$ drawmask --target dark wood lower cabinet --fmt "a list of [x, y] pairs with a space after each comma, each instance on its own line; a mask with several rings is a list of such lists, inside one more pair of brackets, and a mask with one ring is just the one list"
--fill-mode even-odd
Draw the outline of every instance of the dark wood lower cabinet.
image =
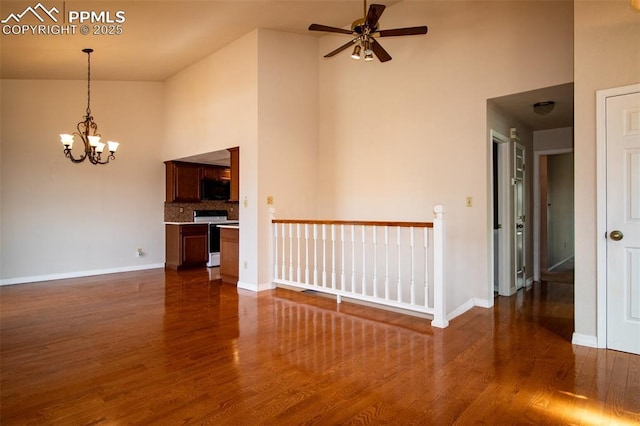
[[238, 280], [239, 272], [239, 229], [227, 228], [220, 228], [220, 273], [222, 281], [236, 285]]
[[166, 256], [165, 267], [177, 270], [196, 267], [205, 267], [208, 260], [208, 251], [207, 236], [208, 224], [188, 225], [173, 225], [165, 224], [166, 244]]

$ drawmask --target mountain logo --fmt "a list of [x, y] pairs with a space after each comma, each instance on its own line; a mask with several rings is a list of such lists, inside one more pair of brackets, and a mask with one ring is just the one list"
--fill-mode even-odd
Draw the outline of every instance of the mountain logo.
[[41, 4], [43, 3], [38, 3], [33, 7], [29, 6], [25, 8], [23, 12], [17, 14], [15, 13], [11, 13], [4, 19], [0, 21], [2, 24], [6, 24], [12, 20], [16, 23], [20, 23], [20, 22], [24, 16], [30, 14], [36, 17], [40, 22], [45, 23], [44, 15], [48, 16], [54, 22], [58, 22], [56, 17], [53, 13], [58, 14], [59, 10], [55, 6], [50, 9], [48, 9]]

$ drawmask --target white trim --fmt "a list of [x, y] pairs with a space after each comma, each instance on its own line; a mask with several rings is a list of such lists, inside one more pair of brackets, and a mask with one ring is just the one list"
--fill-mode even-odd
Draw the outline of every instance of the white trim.
[[607, 200], [606, 187], [606, 98], [640, 92], [640, 84], [626, 86], [600, 90], [596, 91], [596, 220], [596, 324], [597, 347], [605, 348], [607, 344], [607, 319], [606, 315], [607, 297], [607, 270], [606, 241], [604, 237], [607, 231], [606, 204]]
[[596, 336], [586, 335], [575, 333], [573, 333], [572, 337], [572, 341], [571, 343], [576, 345], [590, 347], [594, 348], [598, 348], [598, 339]]
[[534, 278], [531, 276], [525, 279], [525, 288], [531, 287], [533, 284]]
[[510, 188], [509, 155], [510, 146], [508, 137], [490, 128], [488, 144], [488, 176], [488, 187], [489, 201], [487, 207], [487, 224], [488, 246], [488, 289], [486, 299], [492, 307], [493, 305], [494, 283], [494, 261], [493, 208], [493, 147], [494, 139], [499, 145], [499, 177], [503, 178], [498, 183], [498, 195], [501, 199], [499, 205], [502, 229], [499, 235], [499, 269], [498, 274], [499, 292], [510, 285], [511, 251], [510, 234], [511, 230], [510, 221], [506, 220], [509, 216]]
[[553, 265], [549, 267], [548, 268], [549, 271], [553, 271], [556, 268], [573, 259], [575, 257], [572, 255], [568, 257]]
[[540, 280], [540, 238], [541, 232], [540, 213], [541, 209], [540, 202], [540, 166], [539, 164], [541, 155], [557, 155], [575, 152], [572, 148], [565, 148], [563, 149], [558, 149], [534, 151], [533, 189], [533, 242], [533, 278], [536, 282]]
[[447, 321], [449, 321], [463, 314], [471, 309], [475, 306], [474, 301], [473, 299], [469, 299], [464, 303], [454, 310], [447, 314]]
[[493, 301], [493, 296], [491, 299], [487, 300], [488, 299], [473, 298], [473, 302], [474, 306], [485, 308], [492, 308], [494, 304]]
[[275, 288], [275, 284], [271, 283], [272, 282], [258, 284], [246, 283], [247, 282], [238, 281], [237, 284], [237, 288], [254, 292], [259, 292], [269, 290], [271, 290]]
[[0, 280], [0, 286], [40, 282], [73, 278], [85, 277], [108, 274], [126, 272], [138, 271], [151, 269], [164, 268], [164, 263], [159, 263], [155, 264], [139, 265], [132, 266], [97, 270], [63, 273], [24, 277], [5, 279]]
[[493, 296], [490, 303], [487, 299], [476, 298], [472, 298], [468, 300], [464, 303], [449, 313], [447, 315], [447, 322], [465, 313], [474, 307], [480, 307], [488, 309], [493, 307]]

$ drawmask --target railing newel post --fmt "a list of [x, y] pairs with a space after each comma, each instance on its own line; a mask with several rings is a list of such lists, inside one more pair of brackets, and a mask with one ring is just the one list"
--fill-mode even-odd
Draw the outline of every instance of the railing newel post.
[[434, 271], [434, 318], [431, 323], [433, 327], [444, 328], [448, 326], [448, 321], [446, 317], [446, 290], [444, 286], [444, 252], [445, 248], [444, 244], [445, 226], [443, 217], [444, 213], [444, 206], [438, 203], [433, 210], [435, 217], [433, 222], [434, 236], [434, 251], [433, 255]]

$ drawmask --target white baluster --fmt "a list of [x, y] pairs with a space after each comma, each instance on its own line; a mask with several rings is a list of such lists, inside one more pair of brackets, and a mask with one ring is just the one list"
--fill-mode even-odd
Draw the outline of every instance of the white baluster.
[[282, 235], [282, 263], [281, 267], [282, 267], [281, 271], [282, 279], [285, 280], [286, 278], [286, 228], [284, 223], [282, 223], [281, 231]]
[[293, 225], [291, 222], [289, 225], [289, 279], [290, 281], [294, 281], [293, 272], [293, 261], [294, 263], [293, 254], [293, 238], [294, 240], [293, 231]]
[[410, 226], [410, 246], [411, 268], [411, 272], [410, 295], [410, 300], [411, 306], [415, 304], [415, 264], [414, 238], [414, 228]]
[[397, 248], [397, 266], [398, 274], [397, 289], [397, 293], [396, 300], [400, 302], [402, 301], [402, 275], [401, 242], [401, 227], [397, 226], [397, 238], [396, 242]]
[[351, 292], [355, 294], [356, 276], [356, 267], [355, 246], [356, 248], [355, 239], [355, 225], [351, 225], [351, 258], [352, 262], [351, 281]]
[[385, 300], [389, 300], [389, 245], [389, 241], [388, 226], [384, 227], [385, 260]]
[[362, 287], [361, 292], [364, 296], [366, 293], [366, 229], [365, 225], [362, 225]]
[[305, 234], [305, 283], [309, 285], [309, 246], [308, 242], [309, 238], [309, 224], [305, 224], [304, 226]]
[[322, 279], [322, 287], [326, 287], [326, 279], [327, 281], [326, 272], [326, 225], [322, 223]]
[[425, 255], [424, 262], [425, 268], [424, 291], [424, 306], [429, 308], [429, 275], [430, 271], [429, 264], [429, 228], [425, 227], [424, 230], [424, 251]]
[[301, 279], [301, 240], [300, 223], [296, 223], [296, 231], [297, 253], [296, 261], [297, 269], [297, 281], [299, 284], [302, 280]]
[[336, 289], [336, 271], [335, 267], [336, 263], [336, 253], [335, 230], [335, 225], [331, 223], [331, 247], [332, 251], [331, 266], [331, 285], [332, 289]]
[[377, 233], [378, 227], [374, 225], [373, 230], [373, 266], [373, 296], [377, 299], [377, 271], [378, 267], [377, 258]]
[[340, 288], [341, 290], [345, 290], [345, 231], [344, 224], [340, 224], [340, 232], [341, 254], [341, 275]]
[[431, 323], [434, 327], [444, 328], [448, 326], [448, 321], [446, 317], [446, 290], [444, 286], [445, 281], [444, 276], [444, 252], [445, 248], [444, 244], [445, 226], [443, 218], [444, 210], [443, 205], [435, 205], [434, 210], [435, 217], [434, 222], [434, 245], [433, 243], [434, 251], [433, 255], [434, 263], [434, 318]]
[[313, 223], [313, 236], [314, 258], [314, 276], [313, 285], [318, 286], [318, 249], [317, 251], [318, 246], [318, 242], [317, 225]]
[[272, 226], [274, 230], [274, 251], [273, 249], [274, 256], [274, 277], [277, 279], [283, 277], [279, 277], [278, 272], [278, 252], [279, 242], [278, 238], [279, 236], [278, 229], [278, 225], [277, 223], [272, 225]]

